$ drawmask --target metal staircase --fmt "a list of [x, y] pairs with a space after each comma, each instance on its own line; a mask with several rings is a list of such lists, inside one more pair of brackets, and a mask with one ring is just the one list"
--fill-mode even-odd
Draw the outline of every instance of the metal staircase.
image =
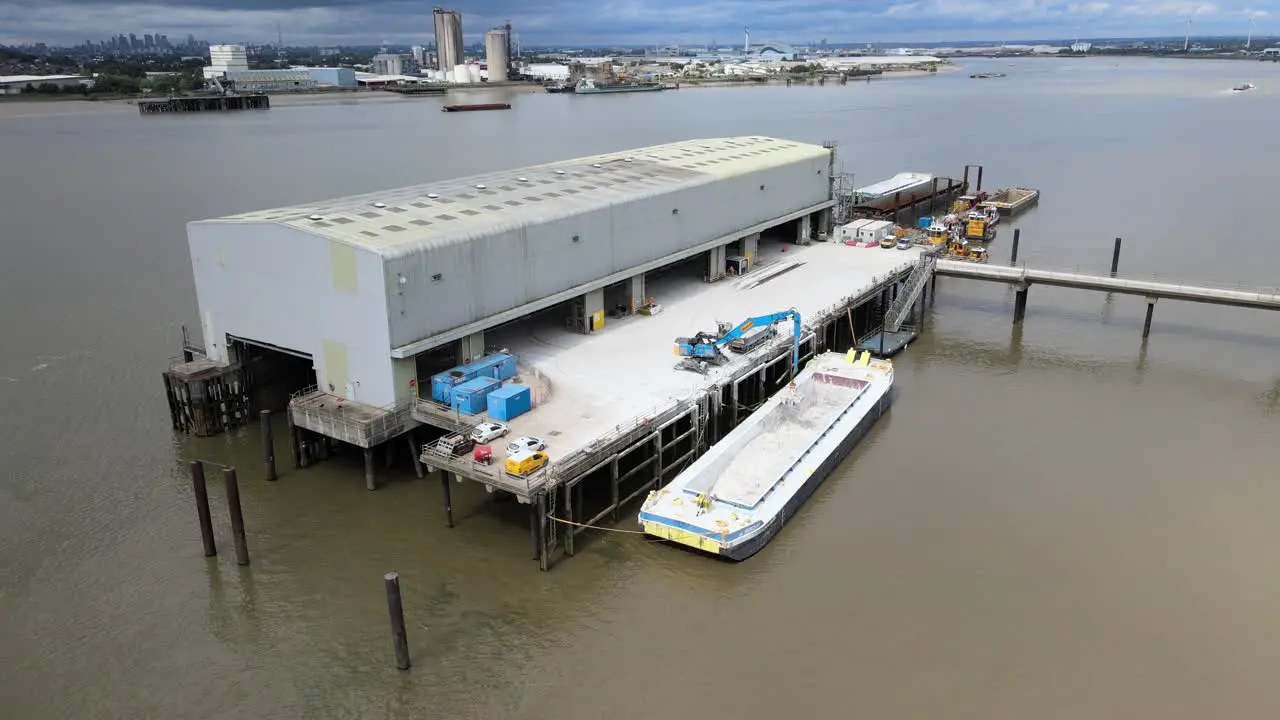
[[909, 315], [914, 304], [933, 275], [936, 267], [937, 254], [931, 252], [927, 252], [921, 255], [918, 263], [909, 276], [885, 316], [884, 331], [892, 333], [900, 330], [904, 321]]

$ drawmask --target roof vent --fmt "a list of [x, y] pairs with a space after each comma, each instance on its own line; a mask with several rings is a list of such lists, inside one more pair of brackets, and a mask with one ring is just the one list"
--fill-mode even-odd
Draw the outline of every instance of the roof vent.
[[436, 199], [440, 197], [438, 194], [434, 193], [429, 193], [428, 192], [427, 197], [432, 199]]
[[309, 219], [313, 221], [319, 221], [323, 219], [324, 218], [320, 215], [316, 214], [309, 215]]
[[485, 189], [488, 187], [484, 184], [477, 184], [474, 186], [478, 189]]
[[373, 206], [379, 208], [383, 208], [387, 207], [385, 203], [381, 202], [375, 202], [374, 201]]
[[528, 179], [525, 177], [519, 177], [517, 178], [518, 182], [528, 182]]

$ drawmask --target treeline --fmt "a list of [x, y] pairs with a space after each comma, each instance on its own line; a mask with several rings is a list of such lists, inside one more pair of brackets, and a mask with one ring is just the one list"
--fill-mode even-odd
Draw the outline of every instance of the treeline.
[[82, 85], [73, 85], [63, 86], [53, 83], [30, 83], [23, 88], [23, 92], [47, 95], [116, 95], [133, 96], [141, 94], [145, 91], [152, 94], [189, 93], [203, 89], [204, 81], [200, 70], [181, 72], [149, 78], [99, 73], [94, 79], [92, 86]]

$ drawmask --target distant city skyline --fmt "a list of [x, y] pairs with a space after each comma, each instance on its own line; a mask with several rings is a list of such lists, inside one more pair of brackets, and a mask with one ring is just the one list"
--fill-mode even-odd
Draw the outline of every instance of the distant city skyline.
[[1189, 29], [1197, 36], [1271, 35], [1280, 34], [1280, 0], [1224, 0], [1214, 3], [1141, 0], [1126, 2], [1058, 2], [1047, 0], [874, 0], [843, 4], [810, 0], [707, 0], [695, 4], [668, 0], [545, 0], [537, 4], [510, 0], [476, 0], [453, 2], [333, 0], [0, 0], [0, 44], [45, 44], [71, 47], [147, 27], [147, 33], [167, 36], [172, 44], [193, 34], [213, 43], [236, 42], [275, 44], [278, 26], [286, 46], [425, 44], [434, 37], [432, 7], [437, 4], [463, 15], [466, 42], [478, 42], [485, 31], [510, 20], [526, 45], [705, 45], [711, 42], [726, 46], [740, 44], [744, 25], [750, 26], [752, 38], [802, 44], [827, 39], [829, 43], [994, 42], [1029, 39], [1177, 36]]

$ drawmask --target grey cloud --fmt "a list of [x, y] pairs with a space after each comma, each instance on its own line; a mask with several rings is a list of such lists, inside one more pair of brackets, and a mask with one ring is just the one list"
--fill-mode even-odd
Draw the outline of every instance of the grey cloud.
[[[827, 37], [833, 41], [856, 42], [926, 39], [1017, 39], [1077, 34], [1083, 21], [1091, 32], [1109, 31], [1178, 34], [1183, 24], [1176, 11], [1183, 6], [1161, 0], [1140, 0], [1123, 4], [1051, 2], [1047, 0], [873, 0], [869, 2], [820, 2], [813, 0], [561, 0], [522, 2], [515, 0], [463, 0], [439, 3], [463, 13], [465, 35], [474, 40], [485, 30], [510, 18], [522, 42], [552, 44], [624, 43], [633, 44], [735, 42], [746, 24], [756, 39], [801, 42]], [[432, 39], [431, 2], [356, 0], [167, 0], [124, 2], [117, 0], [0, 0], [0, 38], [69, 42], [102, 38], [121, 32], [163, 32], [178, 38], [190, 32], [210, 41], [270, 42], [278, 23], [291, 44], [327, 44], [422, 43]], [[1201, 33], [1238, 23], [1244, 0], [1235, 0], [1196, 18]], [[1280, 5], [1279, 0], [1254, 5], [1261, 10]]]

